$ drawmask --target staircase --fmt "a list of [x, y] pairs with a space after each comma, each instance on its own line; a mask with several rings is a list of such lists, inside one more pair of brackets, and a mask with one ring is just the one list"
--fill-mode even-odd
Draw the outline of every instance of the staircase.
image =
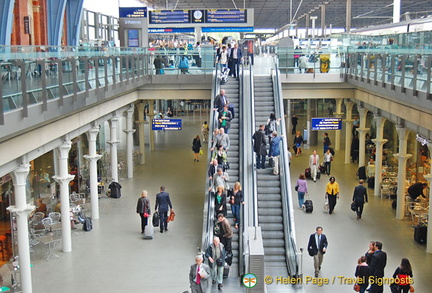
[[[282, 200], [281, 193], [280, 180], [279, 176], [271, 175], [272, 170], [269, 166], [267, 169], [262, 169], [256, 170], [257, 180], [258, 212], [258, 221], [262, 231], [264, 250], [265, 274], [272, 276], [288, 276], [286, 260], [283, 220]], [[273, 89], [273, 85], [271, 76], [254, 76], [255, 115], [255, 131], [262, 124], [266, 124], [270, 114], [275, 112]], [[279, 126], [277, 126], [277, 131], [280, 131]], [[267, 145], [269, 148], [269, 143], [267, 140]]]

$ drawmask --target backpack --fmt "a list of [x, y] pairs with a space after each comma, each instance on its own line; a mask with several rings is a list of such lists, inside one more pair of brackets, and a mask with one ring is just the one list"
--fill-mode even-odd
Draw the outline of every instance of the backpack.
[[182, 57], [182, 58], [179, 64], [178, 68], [181, 69], [188, 69], [189, 67], [189, 63], [187, 57]]
[[83, 224], [83, 230], [87, 232], [92, 230], [92, 221], [90, 217], [86, 217]]

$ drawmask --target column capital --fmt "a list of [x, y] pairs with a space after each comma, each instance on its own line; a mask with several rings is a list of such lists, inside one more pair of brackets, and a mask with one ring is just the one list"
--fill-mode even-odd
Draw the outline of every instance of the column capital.
[[100, 130], [100, 128], [101, 127], [98, 126], [94, 127], [87, 132], [86, 133], [87, 137], [89, 141], [95, 141], [97, 140], [97, 136]]
[[387, 140], [389, 139], [372, 139], [372, 143], [373, 142], [376, 144], [383, 144], [389, 141]]
[[343, 122], [347, 124], [349, 124], [353, 122], [355, 120], [353, 119], [343, 119]]
[[71, 144], [72, 144], [70, 140], [65, 140], [62, 145], [61, 145], [58, 147], [60, 158], [68, 158], [70, 149], [71, 149]]
[[130, 133], [134, 133], [137, 131], [134, 129], [124, 129], [123, 132], [128, 134]]
[[18, 208], [14, 205], [12, 205], [6, 208], [11, 212], [13, 212], [18, 214], [18, 216], [23, 216], [23, 215], [27, 217], [35, 208], [35, 206], [33, 205], [27, 204], [26, 206], [22, 208]]
[[370, 130], [370, 128], [357, 128], [356, 130], [359, 132], [364, 132]]
[[13, 181], [14, 186], [25, 186], [26, 184], [27, 177], [29, 173], [30, 169], [30, 165], [26, 163], [22, 164], [21, 164], [19, 168], [10, 173]]
[[349, 106], [350, 107], [352, 108], [354, 104], [352, 101], [345, 99], [344, 98], [344, 103], [348, 109]]
[[393, 157], [400, 159], [404, 159], [406, 160], [412, 157], [412, 154], [403, 154], [397, 153], [392, 155], [395, 156]]
[[131, 107], [126, 110], [125, 112], [126, 112], [128, 116], [131, 116], [134, 112], [134, 108], [132, 104]]
[[111, 140], [106, 142], [109, 144], [114, 145], [120, 143], [120, 140]]
[[91, 161], [95, 160], [93, 161], [95, 161], [99, 160], [102, 156], [97, 154], [92, 156], [90, 155], [84, 155], [83, 157], [88, 160]]
[[56, 175], [52, 177], [56, 182], [60, 184], [65, 183], [67, 184], [68, 183], [73, 180], [75, 176], [69, 174], [64, 177], [58, 176], [56, 176]]

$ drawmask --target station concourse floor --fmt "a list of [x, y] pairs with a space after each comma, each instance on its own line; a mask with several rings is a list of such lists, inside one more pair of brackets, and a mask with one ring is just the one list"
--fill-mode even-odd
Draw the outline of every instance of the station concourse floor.
[[[200, 133], [201, 123], [208, 118], [198, 116], [183, 116], [183, 130], [178, 132], [158, 132], [155, 137], [155, 151], [146, 154], [146, 164], [136, 167], [133, 179], [121, 180], [122, 197], [118, 199], [100, 198], [100, 220], [93, 220], [93, 231], [73, 230], [72, 240], [73, 248], [72, 253], [61, 253], [61, 245], [55, 246], [54, 251], [60, 258], [51, 258], [46, 262], [46, 247], [36, 247], [36, 258], [32, 259], [33, 292], [159, 292], [184, 292], [189, 289], [188, 274], [201, 241], [202, 215], [207, 164], [204, 157], [198, 162], [194, 162], [191, 147], [193, 137]], [[337, 151], [332, 166], [332, 172], [340, 186], [341, 197], [332, 216], [323, 212], [324, 190], [328, 177], [323, 175], [316, 183], [308, 181], [310, 195], [314, 202], [314, 212], [309, 215], [298, 209], [296, 193], [293, 198], [298, 248], [305, 248], [303, 259], [303, 281], [308, 276], [313, 276], [313, 262], [306, 252], [308, 238], [318, 225], [322, 226], [329, 242], [328, 251], [325, 256], [320, 277], [335, 279], [334, 285], [319, 286], [310, 284], [296, 285], [275, 285], [267, 287], [269, 292], [352, 292], [352, 285], [340, 285], [338, 276], [352, 278], [358, 258], [367, 251], [369, 240], [381, 240], [388, 257], [385, 275], [390, 278], [403, 256], [409, 258], [413, 267], [416, 292], [430, 292], [432, 285], [432, 255], [425, 253], [425, 247], [415, 243], [413, 239], [413, 229], [409, 220], [397, 221], [390, 200], [373, 196], [373, 191], [369, 189], [369, 202], [365, 207], [362, 220], [356, 220], [356, 214], [349, 209], [353, 189], [356, 184], [356, 164], [343, 164], [343, 151]], [[175, 221], [169, 224], [169, 231], [162, 234], [155, 228], [155, 240], [144, 240], [140, 232], [140, 219], [135, 212], [136, 202], [142, 189], [148, 190], [153, 212], [156, 194], [162, 184], [170, 194], [176, 216]], [[298, 174], [304, 171], [311, 148], [298, 157], [293, 157], [291, 165], [292, 176], [291, 181], [294, 186]], [[243, 292], [243, 288], [239, 286], [239, 278], [224, 279], [224, 292]], [[384, 292], [391, 292], [386, 285]], [[216, 285], [211, 292], [217, 292]]]

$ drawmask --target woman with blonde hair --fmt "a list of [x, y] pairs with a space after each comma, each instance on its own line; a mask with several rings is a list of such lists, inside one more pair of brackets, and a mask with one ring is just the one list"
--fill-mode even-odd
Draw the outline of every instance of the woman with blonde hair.
[[226, 196], [224, 187], [221, 185], [216, 188], [215, 199], [215, 214], [216, 216], [221, 213], [225, 216], [226, 216], [227, 212], [226, 199], [227, 197]]
[[144, 234], [145, 228], [147, 226], [148, 222], [148, 216], [149, 218], [151, 214], [150, 205], [150, 200], [148, 197], [148, 192], [144, 189], [141, 194], [141, 196], [138, 200], [136, 210], [136, 212], [140, 215], [141, 219], [141, 233]]
[[235, 229], [238, 229], [238, 226], [240, 222], [240, 206], [244, 204], [244, 199], [240, 182], [236, 182], [234, 185], [232, 193], [230, 198], [230, 202], [233, 216], [234, 217]]

